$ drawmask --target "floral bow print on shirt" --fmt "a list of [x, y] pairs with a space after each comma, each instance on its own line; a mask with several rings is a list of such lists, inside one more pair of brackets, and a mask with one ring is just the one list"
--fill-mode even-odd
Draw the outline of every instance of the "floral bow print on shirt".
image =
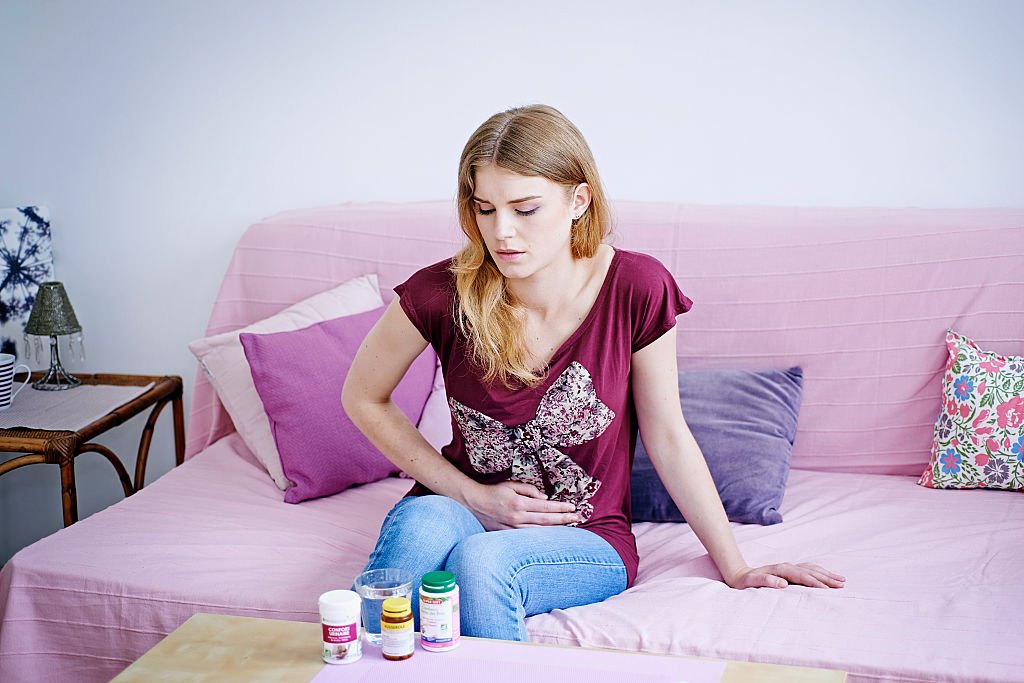
[[597, 397], [591, 375], [581, 363], [572, 362], [542, 397], [535, 418], [524, 424], [510, 427], [451, 398], [449, 404], [464, 437], [472, 467], [482, 473], [495, 473], [511, 469], [511, 479], [534, 485], [550, 499], [573, 503], [583, 523], [593, 514], [593, 506], [589, 501], [601, 484], [558, 449], [580, 445], [600, 436], [614, 420], [616, 414]]

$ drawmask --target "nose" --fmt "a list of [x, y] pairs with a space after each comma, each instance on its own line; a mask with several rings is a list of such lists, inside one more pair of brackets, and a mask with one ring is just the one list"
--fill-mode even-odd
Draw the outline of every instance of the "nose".
[[494, 221], [494, 233], [497, 240], [505, 240], [514, 236], [516, 232], [515, 227], [515, 219], [511, 212], [504, 212], [499, 210], [495, 212]]

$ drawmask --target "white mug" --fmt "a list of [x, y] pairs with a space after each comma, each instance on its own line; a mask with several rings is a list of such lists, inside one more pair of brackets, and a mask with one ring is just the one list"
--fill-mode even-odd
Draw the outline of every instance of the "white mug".
[[[0, 353], [0, 411], [8, 409], [11, 405], [16, 395], [28, 384], [31, 379], [31, 368], [25, 364], [13, 365], [17, 357], [11, 354]], [[13, 387], [15, 374], [17, 374], [19, 368], [24, 368], [28, 374], [24, 382], [15, 390]]]

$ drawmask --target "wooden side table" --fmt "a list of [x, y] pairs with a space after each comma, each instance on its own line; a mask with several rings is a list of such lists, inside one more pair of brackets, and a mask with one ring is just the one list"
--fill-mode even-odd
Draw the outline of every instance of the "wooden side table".
[[[143, 488], [148, 455], [157, 418], [167, 404], [172, 403], [175, 450], [175, 466], [182, 464], [184, 457], [183, 383], [181, 377], [104, 374], [89, 375], [76, 375], [86, 385], [100, 385], [144, 388], [151, 383], [153, 386], [85, 426], [74, 430], [33, 428], [31, 424], [12, 428], [0, 429], [0, 452], [19, 452], [26, 453], [0, 464], [0, 475], [27, 465], [39, 463], [53, 464], [60, 466], [64, 527], [70, 526], [78, 520], [77, 492], [75, 476], [75, 457], [86, 452], [97, 452], [104, 456], [114, 468], [121, 482], [126, 497]], [[119, 457], [108, 448], [91, 440], [151, 407], [151, 411], [140, 440], [133, 483]], [[32, 375], [33, 382], [44, 374], [37, 372]], [[75, 388], [52, 394], [75, 392]], [[24, 391], [34, 391], [29, 386]]]

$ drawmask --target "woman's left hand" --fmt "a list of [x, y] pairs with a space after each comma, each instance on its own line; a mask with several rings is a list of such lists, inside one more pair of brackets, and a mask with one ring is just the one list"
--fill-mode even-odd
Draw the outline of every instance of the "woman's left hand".
[[819, 588], [842, 588], [845, 584], [845, 577], [825, 569], [819, 565], [808, 563], [793, 564], [789, 563], [780, 563], [754, 568], [748, 568], [725, 580], [727, 584], [736, 589], [765, 587], [783, 588], [790, 584]]

